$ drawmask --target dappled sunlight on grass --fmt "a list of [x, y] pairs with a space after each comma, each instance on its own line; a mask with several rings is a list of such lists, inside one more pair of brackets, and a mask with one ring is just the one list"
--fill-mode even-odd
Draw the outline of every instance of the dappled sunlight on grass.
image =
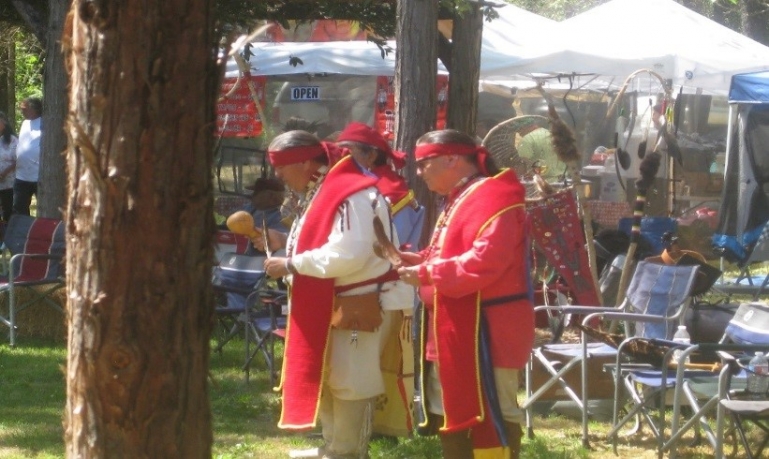
[[[276, 428], [280, 412], [280, 397], [272, 389], [263, 359], [260, 355], [253, 363], [248, 384], [241, 368], [245, 358], [243, 339], [236, 339], [224, 347], [222, 354], [212, 354], [210, 360], [209, 396], [211, 403], [214, 441], [212, 458], [221, 459], [285, 459], [289, 450], [316, 447], [322, 443], [318, 429], [308, 432], [293, 433]], [[0, 390], [3, 394], [3, 401], [0, 405], [0, 459], [47, 459], [64, 457], [62, 415], [65, 402], [65, 388], [62, 370], [66, 362], [66, 351], [63, 344], [30, 339], [15, 350], [0, 344]], [[635, 435], [628, 435], [623, 431], [618, 440], [618, 455], [614, 454], [607, 436], [610, 426], [608, 422], [591, 421], [589, 425], [590, 449], [582, 447], [580, 421], [547, 410], [534, 418], [534, 439], [523, 438], [522, 459], [614, 459], [618, 458], [649, 459], [656, 458], [656, 442], [647, 427]], [[408, 439], [375, 438], [371, 443], [370, 453], [371, 459], [438, 459], [442, 456], [438, 437], [415, 437]], [[693, 437], [691, 430], [677, 451], [681, 459], [704, 459], [713, 457], [712, 448], [705, 442], [699, 447], [687, 446]], [[728, 454], [732, 451], [730, 438], [726, 450]], [[745, 456], [741, 449], [737, 457]]]

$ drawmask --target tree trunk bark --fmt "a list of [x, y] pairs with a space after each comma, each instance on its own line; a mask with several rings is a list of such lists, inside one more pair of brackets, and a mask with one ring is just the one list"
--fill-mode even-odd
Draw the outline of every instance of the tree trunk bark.
[[452, 32], [451, 62], [456, 64], [452, 66], [449, 83], [449, 95], [447, 121], [447, 127], [467, 133], [471, 136], [475, 137], [480, 67], [481, 45], [483, 22], [483, 15], [481, 9], [473, 3], [469, 3], [470, 9], [464, 12], [461, 17], [455, 17]]
[[[438, 2], [430, 0], [399, 0], [396, 13], [397, 21], [396, 38], [397, 42], [395, 80], [395, 148], [405, 152], [413, 153], [416, 141], [422, 134], [435, 128], [436, 109], [437, 35]], [[423, 244], [431, 233], [436, 217], [434, 197], [422, 180], [417, 179], [412, 153], [406, 169], [408, 181], [415, 192], [417, 198], [426, 208], [426, 220], [423, 232]]]
[[217, 79], [211, 0], [167, 0], [163, 2], [122, 2], [74, 0], [64, 35], [71, 80], [67, 128], [68, 203], [66, 213], [68, 357], [66, 376], [65, 440], [67, 457], [85, 458], [211, 458], [212, 435], [207, 379], [213, 310], [210, 277], [213, 254], [212, 130]]
[[67, 112], [67, 102], [68, 76], [64, 66], [64, 57], [61, 40], [62, 32], [70, 5], [70, 0], [48, 0], [49, 7], [44, 76], [44, 126], [41, 143], [41, 150], [37, 204], [37, 216], [61, 219], [65, 203], [65, 192], [66, 178], [65, 163], [63, 154], [66, 148], [66, 137], [63, 128]]
[[35, 6], [23, 0], [11, 0], [11, 2], [14, 6], [19, 14], [44, 48], [46, 45], [47, 37], [43, 14], [35, 8]]
[[740, 7], [743, 29], [743, 33], [747, 36], [757, 41], [762, 44], [769, 46], [769, 6], [765, 0], [741, 0]]
[[[15, 104], [15, 45], [13, 40], [7, 40], [0, 48], [0, 78], [0, 111], [4, 112], [12, 121]], [[19, 129], [14, 125], [14, 131]]]

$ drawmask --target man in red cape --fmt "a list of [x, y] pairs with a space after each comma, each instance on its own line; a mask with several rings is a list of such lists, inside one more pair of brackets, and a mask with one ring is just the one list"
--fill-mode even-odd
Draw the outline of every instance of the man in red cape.
[[424, 339], [421, 390], [424, 400], [423, 429], [431, 423], [439, 428], [444, 458], [519, 458], [523, 415], [517, 404], [518, 374], [526, 363], [533, 344], [534, 330], [531, 283], [529, 278], [527, 233], [524, 203], [525, 191], [512, 170], [498, 171], [485, 148], [477, 146], [470, 136], [455, 130], [430, 131], [418, 140], [415, 153], [419, 175], [431, 190], [446, 197], [445, 205], [436, 225], [429, 247], [418, 253], [403, 253], [404, 264], [410, 265], [397, 270], [403, 280], [419, 287], [419, 295], [424, 304], [423, 331]]
[[300, 213], [285, 240], [286, 257], [270, 257], [265, 262], [265, 271], [271, 277], [285, 277], [290, 287], [288, 323], [281, 381], [282, 409], [279, 428], [301, 430], [313, 428], [320, 417], [324, 444], [321, 448], [292, 453], [292, 457], [341, 458], [365, 457], [371, 429], [373, 400], [385, 390], [379, 364], [380, 329], [372, 332], [331, 328], [331, 318], [335, 296], [355, 296], [377, 291], [383, 283], [397, 278], [387, 261], [375, 256], [373, 249], [375, 240], [373, 221], [375, 214], [383, 221], [388, 221], [387, 204], [375, 188], [376, 178], [366, 175], [350, 156], [339, 159], [343, 153], [335, 145], [321, 142], [313, 135], [304, 131], [290, 131], [275, 137], [268, 149], [268, 156], [277, 176], [292, 190], [302, 195]]

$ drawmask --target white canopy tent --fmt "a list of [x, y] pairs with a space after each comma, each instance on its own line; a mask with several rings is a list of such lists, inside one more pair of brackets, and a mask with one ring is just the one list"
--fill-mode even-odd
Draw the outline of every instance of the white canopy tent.
[[623, 79], [636, 70], [647, 68], [672, 81], [674, 86], [702, 89], [713, 93], [726, 94], [732, 74], [755, 70], [769, 69], [769, 48], [705, 17], [671, 0], [614, 0], [557, 24], [558, 42], [545, 41], [536, 49], [530, 52], [535, 55], [510, 60], [510, 65], [496, 68], [492, 74], [486, 74], [484, 78], [508, 78], [512, 75], [540, 73], [592, 73], [607, 78]]
[[[381, 49], [375, 43], [363, 41], [310, 42], [253, 42], [250, 51], [254, 55], [249, 59], [252, 75], [338, 74], [351, 75], [393, 75], [395, 67], [395, 41], [390, 40], [386, 45], [393, 50], [383, 57]], [[485, 74], [498, 74], [497, 69], [510, 65], [514, 61], [523, 57], [533, 56], [532, 52], [555, 37], [551, 32], [557, 24], [556, 22], [512, 5], [505, 5], [497, 10], [499, 17], [489, 22], [484, 22], [481, 61], [481, 77]], [[229, 59], [226, 71], [226, 77], [238, 77], [238, 68], [233, 59]], [[294, 66], [289, 63], [291, 57], [298, 58], [303, 63]], [[446, 69], [439, 65], [439, 71], [445, 73]]]
[[[267, 76], [280, 75], [311, 74], [379, 75], [393, 75], [395, 66], [395, 52], [387, 53], [383, 58], [381, 49], [375, 43], [364, 41], [341, 41], [337, 42], [253, 42], [250, 51], [253, 55], [249, 60], [252, 75], [263, 75]], [[236, 63], [231, 59], [227, 63], [226, 77], [237, 77], [239, 73]], [[290, 65], [291, 57], [301, 60], [297, 65]], [[395, 41], [390, 41], [386, 45], [395, 50]]]
[[484, 22], [482, 38], [481, 61], [480, 75], [482, 79], [487, 75], [496, 75], [500, 74], [499, 70], [518, 60], [537, 56], [541, 46], [549, 49], [558, 45], [555, 41], [557, 38], [556, 29], [558, 22], [509, 4], [497, 9], [498, 17], [489, 22]]

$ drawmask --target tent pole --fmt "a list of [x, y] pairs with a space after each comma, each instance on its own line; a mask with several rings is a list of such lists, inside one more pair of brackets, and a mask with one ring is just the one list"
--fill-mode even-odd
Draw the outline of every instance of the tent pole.
[[[729, 103], [728, 107], [727, 130], [727, 135], [725, 159], [723, 183], [725, 188], [729, 169], [731, 151], [732, 137], [734, 118], [734, 104]], [[725, 264], [724, 261], [724, 256], [720, 257], [719, 266], [720, 270], [724, 273]], [[722, 285], [724, 282], [724, 276], [722, 275], [719, 281]]]

